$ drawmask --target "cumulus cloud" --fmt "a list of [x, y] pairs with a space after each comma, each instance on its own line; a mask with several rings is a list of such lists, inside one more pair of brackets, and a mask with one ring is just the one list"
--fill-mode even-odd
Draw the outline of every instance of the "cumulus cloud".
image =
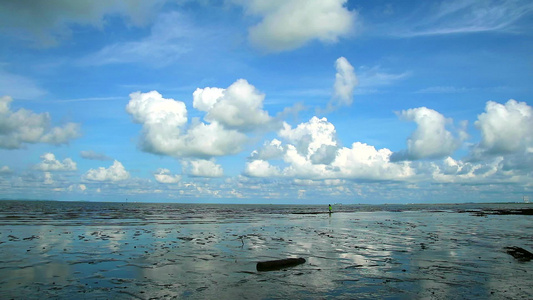
[[271, 164], [267, 161], [261, 160], [254, 160], [246, 164], [244, 174], [248, 176], [255, 177], [275, 177], [280, 175], [281, 173], [279, 168], [275, 166], [269, 165]]
[[253, 177], [281, 176], [302, 179], [320, 180], [329, 179], [393, 180], [406, 180], [416, 173], [408, 162], [395, 163], [390, 160], [392, 153], [389, 149], [376, 150], [373, 146], [357, 142], [352, 144], [351, 148], [338, 146], [335, 127], [325, 118], [312, 117], [308, 122], [299, 124], [295, 129], [286, 123], [278, 135], [286, 141], [284, 145], [280, 142], [265, 143], [264, 149], [270, 149], [277, 154], [282, 152], [283, 160], [286, 165], [283, 169], [271, 165], [266, 159], [267, 155], [261, 155], [262, 150], [253, 152], [251, 156], [254, 160], [246, 164], [244, 174]]
[[273, 139], [272, 141], [264, 143], [263, 147], [258, 150], [255, 150], [251, 153], [250, 158], [256, 160], [262, 160], [277, 159], [282, 158], [283, 154], [285, 153], [285, 149], [283, 148], [282, 143], [281, 141], [277, 139]]
[[239, 79], [226, 89], [214, 88], [198, 89], [193, 93], [194, 98], [193, 105], [194, 107], [207, 112], [205, 120], [209, 122], [217, 122], [228, 128], [237, 129], [243, 131], [253, 130], [269, 124], [273, 120], [263, 108], [263, 103], [265, 95], [260, 93], [255, 87], [243, 79]]
[[528, 151], [533, 147], [533, 108], [526, 103], [517, 101], [512, 99], [503, 105], [492, 101], [488, 101], [485, 108], [485, 112], [479, 115], [475, 125], [481, 132], [481, 140], [476, 149], [477, 152], [494, 155]]
[[192, 124], [186, 135], [182, 137], [181, 142], [177, 147], [178, 152], [183, 156], [194, 156], [198, 157], [205, 156], [221, 156], [240, 152], [243, 144], [247, 141], [246, 135], [236, 130], [229, 130], [225, 128], [217, 122], [207, 124], [197, 121], [192, 123]]
[[441, 158], [452, 154], [461, 144], [466, 137], [464, 131], [459, 131], [459, 137], [455, 137], [451, 132], [446, 129], [446, 124], [452, 123], [452, 119], [447, 119], [441, 114], [434, 110], [423, 107], [401, 111], [398, 115], [406, 121], [413, 121], [417, 123], [417, 128], [407, 140], [407, 149], [403, 151], [394, 154], [393, 160], [415, 160], [427, 158]]
[[83, 192], [87, 189], [86, 185], [82, 184], [71, 184], [73, 185], [69, 185], [67, 189], [70, 192]]
[[166, 125], [170, 128], [182, 127], [187, 121], [187, 112], [185, 104], [180, 101], [176, 101], [172, 99], [165, 99], [156, 91], [150, 91], [152, 92], [145, 93], [137, 92], [130, 94], [131, 101], [126, 105], [126, 111], [131, 114], [135, 122], [151, 126], [160, 125]]
[[506, 171], [512, 171], [516, 173], [520, 172], [526, 175], [533, 170], [533, 147], [529, 147], [523, 152], [519, 152], [511, 154], [504, 155], [504, 159], [502, 162], [502, 169]]
[[392, 153], [388, 148], [377, 150], [372, 146], [359, 142], [355, 142], [351, 148], [345, 147], [339, 148], [336, 152], [337, 154], [330, 164], [316, 164], [311, 161], [297, 152], [295, 147], [289, 145], [285, 160], [290, 165], [282, 172], [287, 176], [300, 178], [319, 179], [337, 179], [342, 178], [351, 179], [374, 180], [382, 181], [387, 180], [404, 180], [414, 175], [414, 171], [408, 163], [394, 163], [389, 160]]
[[[484, 155], [477, 160], [465, 161], [455, 159], [450, 156], [468, 137], [466, 133], [466, 122], [462, 122], [457, 128], [453, 127], [453, 120], [447, 119], [438, 112], [424, 107], [406, 110], [398, 114], [401, 118], [415, 122], [418, 126], [408, 140], [408, 149], [399, 154], [386, 148], [378, 149], [365, 143], [355, 142], [348, 147], [340, 146], [337, 140], [335, 127], [325, 118], [312, 117], [309, 121], [293, 127], [285, 123], [283, 128], [277, 133], [280, 138], [265, 142], [261, 148], [252, 152], [242, 174], [248, 177], [273, 177], [294, 178], [298, 183], [307, 182], [314, 183], [329, 180], [399, 181], [415, 183], [411, 187], [416, 189], [416, 182], [429, 178], [438, 183], [483, 184], [506, 183], [523, 184], [529, 182], [533, 163], [533, 148], [531, 144], [531, 108], [527, 104], [511, 100], [504, 105], [492, 102], [487, 103], [486, 111], [479, 115], [476, 125], [482, 132], [482, 141], [474, 148]], [[279, 158], [283, 159], [274, 165], [269, 161]], [[510, 135], [514, 141], [505, 139]], [[420, 160], [424, 158], [431, 158], [431, 160]], [[454, 133], [446, 128], [452, 128]], [[505, 147], [500, 144], [506, 143]]]
[[79, 124], [71, 123], [67, 123], [61, 127], [51, 127], [51, 118], [48, 112], [37, 114], [22, 108], [16, 111], [10, 110], [10, 105], [12, 98], [8, 96], [0, 97], [0, 148], [9, 149], [18, 149], [23, 147], [25, 143], [46, 143], [58, 145], [61, 144], [67, 144], [70, 140], [80, 136], [80, 128]]
[[328, 165], [334, 161], [337, 155], [338, 148], [334, 145], [328, 145], [322, 144], [310, 157], [310, 159], [313, 164], [324, 164]]
[[76, 138], [80, 136], [80, 125], [78, 124], [69, 122], [62, 127], [54, 127], [49, 129], [40, 139], [41, 142], [46, 143], [57, 145], [62, 144], [67, 144], [70, 139]]
[[122, 181], [127, 179], [131, 176], [129, 173], [119, 161], [115, 160], [112, 166], [108, 168], [100, 167], [97, 169], [90, 169], [84, 176], [85, 179], [92, 181], [98, 181], [102, 182], [106, 181], [113, 182]]
[[102, 153], [98, 153], [92, 150], [87, 150], [89, 151], [81, 151], [80, 154], [81, 157], [86, 159], [95, 160], [105, 161], [112, 160], [112, 158]]
[[154, 173], [154, 177], [157, 182], [166, 184], [177, 183], [181, 180], [181, 176], [179, 175], [172, 175], [169, 169], [160, 168]]
[[198, 160], [192, 160], [183, 164], [188, 166], [190, 170], [189, 174], [193, 176], [202, 177], [223, 177], [223, 170], [221, 165], [216, 164], [214, 160], [205, 160], [202, 159]]
[[279, 132], [279, 136], [285, 139], [296, 146], [295, 148], [299, 154], [303, 155], [309, 158], [317, 152], [323, 145], [328, 146], [337, 146], [336, 133], [334, 125], [325, 118], [320, 119], [314, 115], [309, 122], [299, 124], [294, 130], [289, 124], [285, 123], [283, 127]]
[[234, 0], [245, 7], [247, 13], [259, 16], [261, 21], [249, 29], [249, 37], [251, 44], [268, 52], [279, 52], [298, 48], [313, 40], [329, 43], [337, 42], [340, 37], [348, 35], [353, 29], [357, 15], [354, 11], [349, 11], [345, 6], [347, 0], [273, 0]]
[[335, 65], [337, 72], [335, 76], [334, 91], [334, 97], [338, 102], [337, 104], [341, 106], [348, 106], [352, 104], [353, 98], [353, 89], [357, 86], [358, 82], [353, 66], [349, 63], [347, 59], [343, 57], [341, 57], [336, 60]]
[[8, 167], [10, 166], [2, 166], [0, 169], [0, 174], [8, 174], [12, 173], [12, 170]]
[[[354, 71], [353, 67], [345, 57], [339, 57], [335, 63], [336, 71], [333, 95], [332, 99], [328, 103], [326, 108], [323, 112], [327, 113], [335, 110], [343, 106], [350, 106], [353, 101], [354, 88], [358, 85], [358, 79]], [[318, 111], [322, 112], [320, 108]]]
[[224, 96], [225, 89], [221, 88], [211, 87], [207, 87], [202, 89], [198, 87], [193, 94], [193, 106], [196, 110], [207, 112], [211, 110], [215, 103]]
[[432, 174], [433, 178], [438, 182], [444, 182], [448, 183], [453, 182], [463, 182], [476, 180], [477, 181], [479, 177], [476, 173], [476, 170], [479, 170], [482, 166], [479, 164], [474, 164], [467, 162], [466, 163], [459, 160], [456, 160], [450, 157], [448, 157], [443, 160], [442, 164], [439, 165], [435, 163], [432, 164], [433, 170]]
[[44, 172], [44, 179], [43, 183], [47, 185], [50, 185], [55, 183], [55, 180], [54, 182], [53, 177], [51, 173], [49, 172]]
[[105, 25], [105, 17], [112, 14], [125, 17], [129, 24], [140, 26], [147, 24], [157, 10], [164, 4], [164, 0], [147, 1], [129, 0], [117, 0], [103, 1], [81, 0], [74, 1], [64, 0], [50, 0], [44, 1], [23, 0], [11, 1], [0, 1], [0, 28], [5, 32], [20, 38], [32, 41], [43, 46], [54, 46], [63, 38], [68, 37], [71, 33], [70, 25], [74, 24], [87, 25], [102, 29]]
[[427, 166], [419, 167], [421, 174], [426, 168], [426, 173], [433, 178], [434, 182], [445, 183], [449, 183], [472, 184], [476, 185], [483, 184], [506, 183], [527, 183], [531, 181], [528, 174], [533, 166], [533, 160], [520, 167], [509, 169], [506, 167], [507, 163], [507, 158], [502, 156], [495, 156], [478, 162], [464, 161], [458, 160], [448, 157], [440, 162], [432, 162]]
[[333, 175], [331, 169], [328, 165], [322, 164], [313, 164], [310, 158], [310, 155], [303, 154], [297, 147], [291, 144], [286, 145], [287, 150], [284, 157], [284, 160], [289, 166], [282, 171], [285, 176], [302, 178], [319, 178], [317, 179], [329, 178]]
[[415, 173], [414, 169], [407, 163], [392, 163], [391, 160], [392, 151], [386, 148], [378, 150], [374, 147], [360, 142], [352, 143], [351, 148], [344, 147], [338, 150], [338, 154], [332, 164], [333, 167], [338, 169], [343, 178], [356, 178], [378, 180], [402, 180], [413, 176]]
[[246, 139], [245, 135], [235, 130], [228, 130], [217, 122], [206, 124], [194, 118], [187, 131], [185, 127], [187, 123], [187, 111], [184, 103], [173, 99], [165, 99], [156, 90], [148, 93], [137, 92], [130, 94], [130, 100], [125, 110], [132, 115], [134, 121], [143, 125], [143, 130], [140, 145], [143, 150], [152, 153], [183, 157], [194, 156], [216, 156], [240, 152], [240, 147]]
[[205, 119], [206, 123], [201, 122], [199, 118], [193, 118], [189, 124], [186, 107], [183, 102], [164, 98], [157, 92], [142, 93], [138, 92], [130, 94], [130, 100], [125, 110], [132, 115], [134, 121], [143, 125], [143, 130], [140, 145], [143, 150], [152, 153], [182, 157], [197, 157], [201, 158], [239, 153], [243, 144], [248, 140], [246, 132], [272, 127], [277, 122], [262, 109], [264, 96], [245, 80], [240, 79], [226, 89], [214, 88], [197, 89], [193, 94], [193, 107], [206, 112]]
[[35, 166], [36, 169], [47, 172], [56, 171], [73, 171], [77, 170], [77, 164], [69, 158], [64, 159], [62, 162], [58, 161], [53, 153], [45, 153], [39, 157], [43, 160]]

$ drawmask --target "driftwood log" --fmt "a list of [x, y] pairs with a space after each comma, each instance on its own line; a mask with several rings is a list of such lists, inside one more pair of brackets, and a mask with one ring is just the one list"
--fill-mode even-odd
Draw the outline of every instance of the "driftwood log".
[[522, 248], [514, 246], [510, 246], [512, 247], [505, 247], [506, 252], [512, 256], [516, 259], [520, 261], [529, 261], [533, 259], [533, 253], [530, 252]]
[[268, 271], [279, 270], [288, 267], [290, 267], [305, 263], [307, 261], [303, 258], [288, 258], [286, 259], [274, 260], [268, 261], [258, 262], [256, 267], [258, 272], [259, 271]]

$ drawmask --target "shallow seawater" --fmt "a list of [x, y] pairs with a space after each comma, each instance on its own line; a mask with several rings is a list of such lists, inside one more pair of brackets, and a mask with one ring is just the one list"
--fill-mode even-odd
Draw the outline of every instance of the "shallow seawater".
[[[317, 206], [153, 204], [115, 203], [0, 201], [0, 298], [121, 299], [168, 299], [172, 298], [213, 299], [345, 298], [352, 299], [533, 299], [532, 283], [533, 261], [519, 262], [502, 249], [507, 246], [518, 246], [533, 252], [533, 215], [474, 215], [460, 211], [513, 207], [517, 205], [418, 205], [350, 206], [336, 207], [333, 214], [317, 213], [328, 208]], [[256, 262], [289, 257], [304, 257], [307, 263], [278, 271], [256, 272]]]

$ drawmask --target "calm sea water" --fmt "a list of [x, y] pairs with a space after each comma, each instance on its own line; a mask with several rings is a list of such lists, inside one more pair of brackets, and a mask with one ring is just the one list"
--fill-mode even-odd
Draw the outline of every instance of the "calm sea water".
[[[26, 201], [0, 201], [0, 299], [52, 298], [69, 299], [91, 298], [114, 299], [164, 299], [179, 298], [208, 299], [337, 298], [354, 299], [462, 299], [504, 299], [533, 298], [533, 293], [530, 282], [533, 271], [533, 262], [519, 262], [504, 251], [505, 246], [518, 246], [533, 252], [533, 215], [496, 215], [479, 213], [493, 210], [531, 208], [525, 204], [396, 205], [352, 205], [334, 206], [334, 214], [326, 214], [328, 206], [170, 204]], [[304, 257], [307, 263], [291, 268], [268, 272], [256, 272], [256, 262], [289, 257]]]

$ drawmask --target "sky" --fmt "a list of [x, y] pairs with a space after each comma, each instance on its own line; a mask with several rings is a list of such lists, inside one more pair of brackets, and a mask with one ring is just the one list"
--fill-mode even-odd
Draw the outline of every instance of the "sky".
[[103, 1], [81, 0], [5, 0], [0, 3], [0, 199], [41, 199], [83, 201], [114, 201], [302, 204], [515, 202], [533, 194], [533, 2], [526, 0], [473, 1], [289, 0], [115, 0]]

